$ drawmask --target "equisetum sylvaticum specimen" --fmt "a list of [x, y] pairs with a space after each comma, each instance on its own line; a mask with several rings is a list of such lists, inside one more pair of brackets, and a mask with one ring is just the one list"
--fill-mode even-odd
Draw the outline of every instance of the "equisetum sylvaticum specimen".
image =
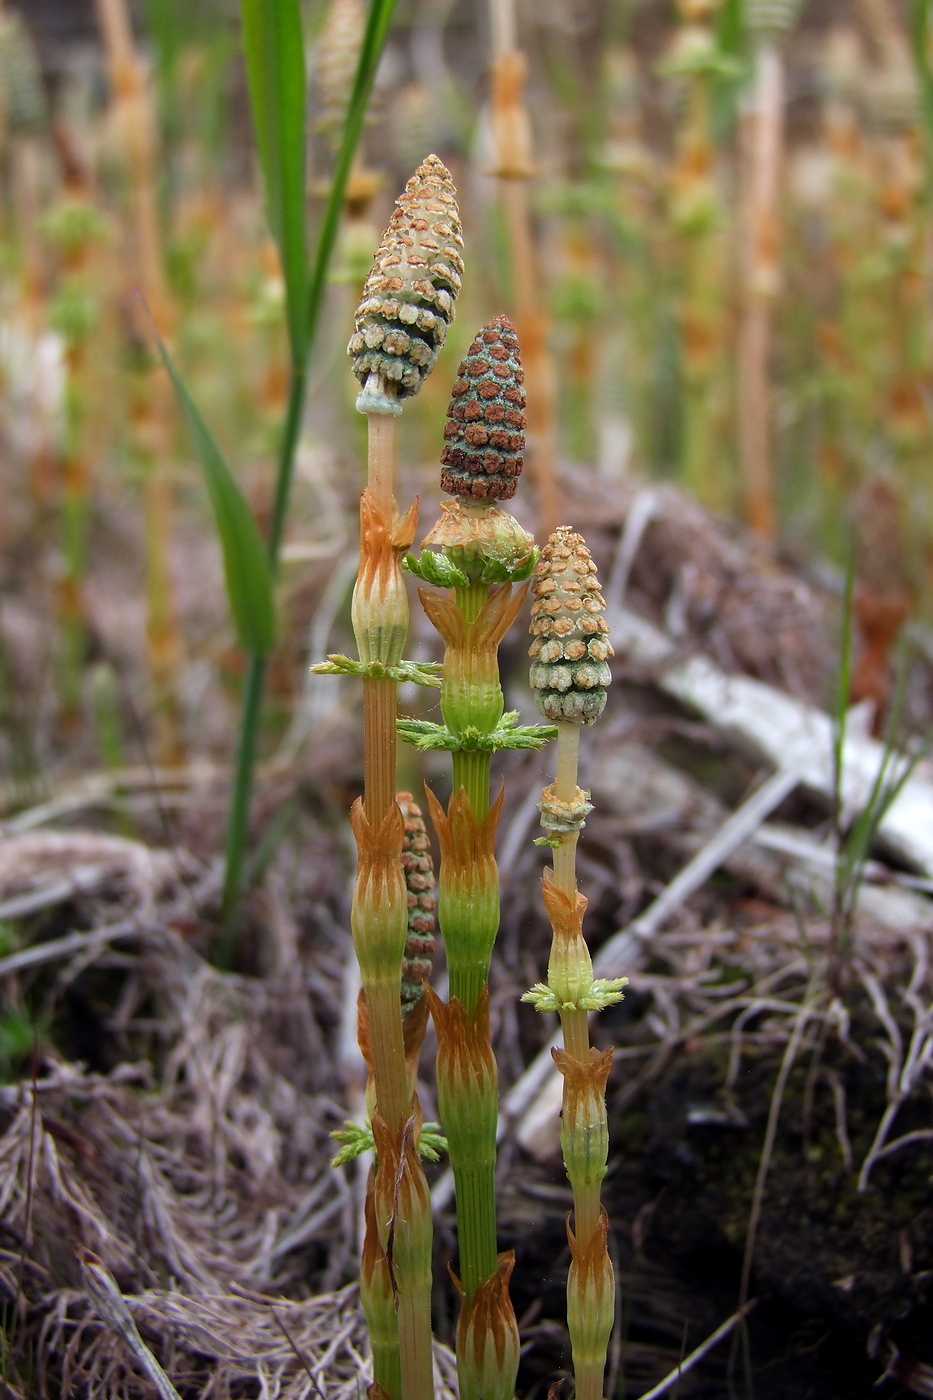
[[567, 1226], [572, 1259], [567, 1286], [567, 1311], [578, 1400], [599, 1400], [615, 1309], [614, 1278], [607, 1247], [607, 1215], [600, 1202], [600, 1184], [607, 1170], [608, 1138], [605, 1091], [613, 1050], [600, 1051], [589, 1045], [588, 1014], [619, 1001], [627, 979], [594, 979], [592, 962], [581, 929], [587, 902], [576, 886], [575, 859], [579, 834], [591, 809], [590, 794], [577, 786], [580, 728], [595, 721], [605, 708], [611, 652], [596, 569], [582, 536], [560, 526], [543, 549], [533, 577], [532, 635], [530, 680], [540, 714], [557, 726], [557, 763], [554, 783], [544, 790], [540, 807], [545, 843], [553, 849], [553, 871], [545, 874], [542, 890], [553, 933], [547, 984], [538, 984], [524, 996], [540, 1010], [559, 1013], [565, 1047], [552, 1053], [563, 1078], [561, 1145], [574, 1202], [574, 1227]]
[[368, 1229], [363, 1252], [362, 1299], [374, 1345], [374, 1383], [394, 1400], [427, 1400], [434, 1392], [430, 1313], [432, 1228], [429, 1193], [419, 1155], [421, 1116], [407, 1066], [400, 975], [409, 937], [408, 894], [402, 860], [405, 820], [396, 796], [396, 689], [400, 679], [435, 684], [434, 669], [403, 661], [409, 614], [399, 559], [415, 537], [417, 503], [399, 516], [394, 499], [395, 418], [432, 369], [454, 311], [463, 266], [461, 229], [453, 183], [439, 158], [430, 155], [400, 196], [364, 288], [348, 350], [361, 387], [356, 406], [368, 418], [368, 481], [360, 505], [361, 558], [351, 611], [359, 659], [332, 656], [322, 669], [359, 675], [364, 691], [364, 794], [350, 813], [360, 859], [351, 913], [352, 935], [359, 963], [373, 1085], [372, 1127], [377, 1159], [367, 1210]]
[[[493, 847], [503, 796], [490, 797], [490, 759], [498, 749], [537, 748], [558, 737], [557, 777], [540, 804], [555, 867], [545, 881], [545, 900], [555, 930], [548, 985], [534, 988], [529, 998], [560, 1013], [566, 1043], [556, 1059], [565, 1081], [562, 1140], [575, 1203], [568, 1309], [579, 1395], [599, 1396], [615, 1296], [599, 1190], [608, 1155], [604, 1090], [612, 1053], [590, 1050], [587, 1013], [620, 998], [622, 982], [596, 981], [580, 928], [586, 901], [576, 892], [574, 852], [589, 800], [576, 785], [579, 728], [595, 720], [605, 704], [610, 649], [595, 569], [581, 537], [561, 527], [539, 559], [532, 537], [499, 505], [514, 495], [524, 461], [525, 391], [516, 329], [500, 314], [479, 330], [457, 371], [444, 432], [441, 487], [450, 497], [417, 555], [407, 552], [415, 533], [415, 507], [399, 516], [392, 492], [395, 417], [432, 368], [451, 317], [462, 268], [459, 224], [450, 177], [435, 157], [428, 158], [401, 196], [365, 286], [349, 348], [362, 387], [356, 405], [369, 421], [369, 478], [361, 500], [361, 563], [351, 609], [359, 659], [335, 655], [314, 669], [360, 676], [364, 689], [364, 792], [350, 813], [360, 859], [350, 921], [361, 974], [358, 1036], [370, 1074], [366, 1100], [372, 1129], [351, 1124], [339, 1133], [338, 1164], [372, 1146], [376, 1156], [367, 1197], [360, 1296], [370, 1330], [375, 1395], [420, 1400], [432, 1392], [430, 1314], [431, 1215], [421, 1156], [434, 1157], [443, 1140], [423, 1124], [414, 1084], [428, 1007], [438, 1035], [437, 1096], [456, 1193], [461, 1311], [456, 1334], [462, 1400], [508, 1400], [514, 1393], [519, 1357], [518, 1329], [508, 1290], [515, 1256], [497, 1250], [495, 1180], [499, 1080], [490, 1037], [488, 976], [499, 923], [499, 877]], [[446, 806], [427, 788], [428, 807], [441, 851], [436, 910], [450, 977], [446, 1003], [426, 984], [435, 934], [435, 891], [428, 838], [412, 795], [395, 793], [396, 734], [419, 748], [450, 752], [453, 790]], [[534, 591], [532, 684], [545, 724], [523, 725], [504, 706], [497, 651], [531, 587]], [[420, 602], [445, 645], [441, 668], [403, 661], [409, 614], [402, 567], [421, 579]], [[403, 679], [440, 687], [441, 723], [396, 717], [396, 686]]]
[[455, 499], [442, 505], [442, 517], [423, 543], [421, 556], [406, 558], [406, 566], [426, 582], [452, 589], [446, 597], [422, 588], [421, 603], [445, 644], [441, 697], [442, 724], [400, 720], [400, 733], [419, 747], [451, 751], [454, 788], [446, 811], [429, 789], [429, 808], [441, 849], [438, 916], [448, 963], [451, 996], [446, 1004], [427, 990], [438, 1038], [437, 1084], [438, 1102], [455, 1182], [462, 1305], [457, 1338], [459, 1385], [464, 1399], [513, 1394], [519, 1352], [517, 1327], [507, 1288], [514, 1256], [497, 1254], [495, 1183], [498, 1075], [490, 1041], [488, 973], [499, 920], [499, 882], [493, 844], [503, 796], [490, 803], [490, 758], [498, 748], [539, 747], [554, 731], [549, 727], [516, 725], [517, 714], [506, 714], [499, 679], [498, 646], [522, 607], [535, 557], [532, 538], [495, 503], [513, 496], [524, 459], [525, 396], [517, 340], [511, 321], [500, 315], [478, 332], [457, 372], [444, 433], [441, 487]]

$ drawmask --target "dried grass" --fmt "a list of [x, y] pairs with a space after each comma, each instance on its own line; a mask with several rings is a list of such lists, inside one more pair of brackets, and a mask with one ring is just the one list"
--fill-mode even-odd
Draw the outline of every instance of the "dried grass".
[[[299, 841], [284, 844], [253, 907], [252, 977], [221, 974], [193, 946], [217, 897], [217, 869], [188, 855], [85, 832], [10, 834], [0, 854], [0, 901], [48, 896], [34, 933], [48, 957], [0, 963], [3, 992], [15, 1007], [28, 999], [54, 1020], [76, 989], [94, 988], [91, 1018], [115, 1066], [99, 1073], [43, 1048], [34, 1079], [0, 1089], [0, 1298], [7, 1313], [8, 1382], [43, 1400], [135, 1400], [153, 1393], [122, 1338], [103, 1321], [74, 1252], [80, 1247], [98, 1256], [119, 1287], [140, 1333], [185, 1400], [189, 1397], [351, 1397], [368, 1383], [366, 1340], [354, 1290], [358, 1205], [351, 1180], [331, 1170], [329, 1131], [346, 1116], [345, 1068], [339, 1058], [338, 1027], [350, 944], [339, 915], [346, 898], [337, 841], [308, 817]], [[834, 1112], [840, 1161], [853, 1174], [927, 1136], [899, 1113], [929, 1085], [933, 986], [926, 931], [897, 931], [859, 916], [845, 1001], [812, 993], [827, 955], [827, 923], [814, 904], [791, 912], [776, 906], [784, 885], [779, 871], [750, 906], [710, 892], [672, 915], [669, 930], [644, 941], [628, 973], [639, 1014], [618, 1021], [616, 1115], [654, 1090], [680, 1053], [721, 1046], [723, 1103], [730, 1100], [750, 1051], [781, 1059], [808, 1007], [797, 1058], [812, 1057], [810, 1096], [821, 1095]], [[630, 793], [605, 794], [588, 824], [585, 858], [594, 946], [669, 879], [670, 843], [708, 840], [709, 813], [685, 780], [672, 796], [658, 790], [661, 768], [648, 773], [653, 802], [634, 810]], [[504, 918], [494, 989], [494, 1023], [504, 1088], [521, 1073], [548, 1031], [516, 1010], [518, 994], [541, 974], [549, 935], [534, 891], [539, 857], [534, 847], [536, 766], [516, 755], [500, 844]], [[632, 589], [663, 613], [665, 590], [711, 575], [723, 589], [738, 565], [715, 534], [691, 573], [681, 553], [695, 540], [672, 493], [658, 499], [653, 548], [634, 560]], [[869, 1137], [847, 1131], [852, 1105], [844, 1069], [849, 1059], [882, 1059], [888, 1073], [888, 1103]], [[813, 624], [793, 657], [786, 635], [760, 624], [758, 670], [813, 689], [821, 658]], [[665, 1325], [651, 1323], [656, 1345], [633, 1340], [623, 1360], [627, 1378], [655, 1379], [676, 1364], [685, 1305], [678, 1301]], [[594, 729], [588, 759], [594, 773], [625, 775], [632, 736], [621, 722]], [[791, 584], [762, 568], [744, 596], [743, 628], [785, 606]], [[686, 612], [691, 645], [719, 653], [721, 639], [690, 606]], [[456, 1391], [450, 1352], [438, 1348], [438, 1394]], [[545, 1317], [527, 1341], [553, 1355], [555, 1323]], [[319, 777], [329, 760], [310, 743], [301, 760]], [[654, 1281], [643, 1314], [660, 1305], [663, 1289]], [[821, 1061], [818, 1037], [841, 1053]], [[82, 886], [76, 871], [96, 870], [93, 886]], [[860, 1018], [858, 1035], [848, 1023], [856, 1001]], [[513, 1164], [519, 1149], [513, 1141], [502, 1161]], [[65, 897], [68, 920], [53, 912]], [[506, 1183], [504, 1209], [516, 1205]], [[52, 887], [71, 880], [67, 896]]]

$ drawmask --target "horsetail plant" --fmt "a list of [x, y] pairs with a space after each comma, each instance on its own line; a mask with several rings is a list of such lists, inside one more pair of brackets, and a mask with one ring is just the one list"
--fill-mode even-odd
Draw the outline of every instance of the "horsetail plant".
[[[361, 558], [352, 604], [352, 620], [359, 656], [357, 661], [336, 654], [314, 669], [361, 676], [364, 694], [364, 793], [350, 813], [360, 861], [351, 912], [351, 929], [360, 969], [373, 1092], [371, 1120], [377, 1159], [364, 1247], [363, 1296], [377, 1342], [373, 1352], [375, 1382], [394, 1400], [426, 1400], [434, 1394], [430, 1304], [432, 1223], [429, 1192], [420, 1159], [421, 1115], [408, 1070], [402, 1004], [402, 969], [411, 934], [406, 869], [411, 880], [411, 850], [403, 854], [406, 816], [395, 796], [397, 683], [402, 679], [434, 685], [436, 669], [402, 661], [408, 626], [408, 602], [399, 559], [415, 538], [417, 502], [399, 517], [393, 493], [396, 418], [404, 401], [417, 393], [434, 364], [452, 318], [463, 268], [461, 228], [454, 187], [448, 171], [436, 156], [428, 156], [400, 196], [364, 287], [348, 349], [361, 388], [356, 407], [368, 417], [368, 481], [360, 502]], [[390, 1299], [397, 1312], [397, 1360], [390, 1314]]]
[[531, 537], [494, 503], [514, 495], [524, 459], [525, 399], [517, 338], [510, 320], [500, 315], [478, 332], [457, 372], [445, 430], [441, 486], [456, 499], [443, 505], [441, 519], [425, 540], [419, 557], [407, 556], [406, 567], [426, 582], [453, 590], [445, 597], [420, 589], [423, 608], [446, 644], [440, 700], [443, 725], [411, 720], [398, 721], [401, 735], [423, 749], [445, 749], [453, 755], [453, 791], [446, 812], [429, 788], [428, 802], [441, 850], [438, 914], [448, 962], [451, 997], [446, 1004], [429, 988], [427, 992], [438, 1037], [437, 1092], [456, 1191], [462, 1308], [457, 1331], [458, 1370], [462, 1400], [511, 1400], [519, 1358], [518, 1330], [508, 1291], [514, 1256], [497, 1252], [495, 1182], [498, 1075], [490, 1040], [488, 972], [499, 921], [499, 883], [493, 843], [503, 797], [489, 803], [490, 755], [499, 748], [539, 748], [555, 732], [550, 726], [517, 726], [515, 713], [505, 714], [497, 660], [498, 647], [523, 603], [537, 555]]
[[577, 1400], [600, 1400], [607, 1350], [614, 1319], [615, 1285], [607, 1248], [607, 1215], [600, 1202], [600, 1184], [607, 1170], [608, 1138], [605, 1091], [613, 1050], [598, 1051], [589, 1041], [588, 1014], [619, 1001], [627, 979], [594, 979], [592, 962], [581, 929], [587, 902], [576, 886], [575, 857], [579, 833], [591, 809], [590, 794], [577, 786], [580, 729], [596, 720], [605, 707], [610, 676], [608, 657], [612, 654], [595, 567], [582, 536], [563, 526], [551, 535], [536, 566], [533, 581], [532, 634], [530, 683], [541, 715], [556, 723], [558, 748], [555, 782], [544, 790], [540, 807], [545, 843], [553, 849], [553, 871], [545, 874], [542, 893], [553, 931], [547, 984], [537, 984], [523, 997], [541, 1010], [559, 1013], [565, 1048], [551, 1052], [563, 1077], [561, 1145], [574, 1202], [574, 1226], [566, 1228], [572, 1257], [567, 1286], [567, 1310], [573, 1357]]

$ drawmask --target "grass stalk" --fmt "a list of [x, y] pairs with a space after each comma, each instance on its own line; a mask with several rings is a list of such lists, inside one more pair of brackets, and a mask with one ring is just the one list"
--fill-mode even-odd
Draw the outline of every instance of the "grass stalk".
[[[774, 540], [777, 526], [774, 469], [772, 407], [770, 375], [774, 309], [779, 291], [779, 253], [780, 231], [778, 205], [782, 159], [785, 88], [784, 59], [778, 31], [766, 27], [757, 32], [753, 85], [746, 123], [743, 281], [738, 346], [738, 425], [745, 514], [750, 529], [765, 540]], [[797, 6], [789, 2], [780, 17], [782, 29], [791, 23]]]
[[[395, 9], [395, 0], [370, 0], [367, 22], [343, 129], [343, 135], [319, 232], [307, 292], [304, 335], [290, 340], [292, 359], [289, 395], [278, 460], [267, 550], [274, 580], [277, 574], [293, 479], [305, 398], [307, 370], [317, 335], [329, 267], [337, 238], [346, 189], [363, 126], [375, 73]], [[225, 846], [225, 878], [223, 898], [223, 921], [226, 929], [234, 929], [242, 894], [254, 770], [257, 759], [265, 680], [265, 665], [261, 657], [251, 655], [243, 695], [235, 772]]]
[[747, 169], [750, 174], [745, 281], [738, 349], [739, 391], [739, 438], [747, 524], [764, 539], [774, 539], [776, 525], [771, 428], [770, 364], [773, 304], [775, 295], [776, 210], [783, 102], [783, 63], [777, 46], [768, 43], [760, 48], [756, 63], [752, 113], [749, 118]]
[[[255, 769], [258, 756], [267, 663], [265, 655], [249, 654], [243, 690], [232, 785], [225, 839], [225, 870], [222, 897], [222, 923], [225, 931], [222, 946], [222, 966], [230, 968], [235, 951], [238, 912], [244, 892], [245, 862]], [[279, 464], [267, 549], [274, 582], [277, 573], [304, 402], [306, 379], [304, 369], [294, 369], [291, 378], [289, 396], [279, 455]]]

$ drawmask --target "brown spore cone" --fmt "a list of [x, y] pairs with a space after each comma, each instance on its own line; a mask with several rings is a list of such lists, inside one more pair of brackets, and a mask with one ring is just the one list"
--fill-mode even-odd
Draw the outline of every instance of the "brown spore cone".
[[533, 575], [531, 627], [532, 635], [530, 681], [538, 711], [550, 722], [592, 723], [604, 710], [611, 674], [607, 659], [613, 652], [603, 614], [605, 607], [595, 566], [583, 538], [568, 527], [558, 527], [543, 549]]
[[404, 822], [404, 832], [401, 860], [405, 877], [408, 908], [408, 932], [402, 968], [401, 999], [403, 1013], [412, 1010], [421, 998], [425, 984], [430, 977], [436, 934], [436, 895], [432, 853], [421, 809], [409, 792], [399, 792], [396, 799], [401, 810]]
[[400, 195], [364, 287], [348, 349], [356, 376], [364, 386], [370, 375], [377, 375], [399, 400], [414, 396], [433, 367], [454, 314], [463, 271], [463, 239], [455, 189], [449, 172], [436, 155], [429, 155]]
[[444, 434], [445, 444], [441, 456], [441, 488], [450, 494], [475, 499], [508, 499], [515, 494], [524, 458], [525, 395], [518, 340], [512, 321], [500, 314], [479, 332], [459, 368], [453, 387]]

